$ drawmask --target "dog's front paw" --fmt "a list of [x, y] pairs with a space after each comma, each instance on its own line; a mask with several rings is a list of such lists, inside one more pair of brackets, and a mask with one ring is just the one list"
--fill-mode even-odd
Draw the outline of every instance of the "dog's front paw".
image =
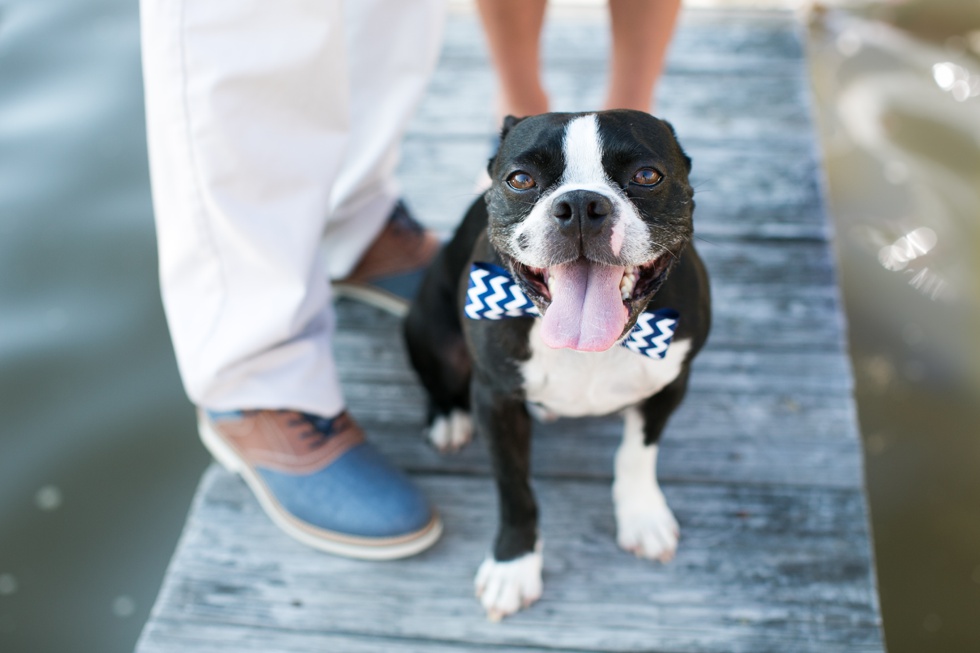
[[501, 562], [489, 557], [480, 565], [475, 581], [476, 595], [480, 600], [490, 620], [496, 622], [507, 616], [515, 613], [521, 608], [529, 606], [541, 597], [543, 587], [542, 582], [542, 569], [543, 559], [540, 549], [512, 560]]
[[472, 440], [472, 423], [468, 412], [457, 409], [446, 415], [437, 416], [429, 428], [427, 435], [428, 439], [433, 446], [442, 453], [455, 453]]
[[677, 548], [679, 537], [679, 526], [672, 512], [660, 495], [645, 502], [626, 502], [627, 505], [617, 506], [617, 540], [620, 547], [640, 557], [667, 562], [673, 558]]
[[526, 406], [530, 415], [537, 421], [541, 423], [550, 423], [556, 421], [559, 417], [559, 415], [547, 408], [542, 404], [527, 401]]

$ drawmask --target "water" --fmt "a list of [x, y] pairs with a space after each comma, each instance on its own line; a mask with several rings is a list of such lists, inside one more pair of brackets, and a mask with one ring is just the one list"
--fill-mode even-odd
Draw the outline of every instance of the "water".
[[[5, 653], [61, 651], [130, 651], [148, 613], [206, 457], [194, 434], [192, 411], [180, 388], [159, 302], [142, 119], [136, 3], [110, 0], [28, 2], [16, 0], [0, 8], [0, 649]], [[963, 90], [963, 74], [980, 75], [973, 43], [980, 41], [980, 3], [934, 1], [862, 6], [821, 15], [812, 31], [813, 72], [827, 159], [829, 197], [835, 218], [867, 464], [886, 631], [890, 652], [980, 650], [980, 395], [980, 362], [977, 355], [980, 176], [980, 99]], [[889, 23], [918, 34], [916, 40], [888, 27]]]
[[208, 459], [193, 435], [193, 413], [181, 390], [162, 315], [158, 289], [142, 117], [136, 3], [111, 0], [26, 2], [5, 3], [0, 14], [0, 652], [130, 651], [146, 617], [180, 529], [194, 484]]
[[980, 3], [946, 0], [885, 5], [878, 3], [815, 15], [811, 28], [810, 51], [826, 160], [830, 207], [834, 214], [861, 428], [865, 440], [867, 477], [886, 639], [890, 653], [980, 651], [980, 347], [980, 31]]

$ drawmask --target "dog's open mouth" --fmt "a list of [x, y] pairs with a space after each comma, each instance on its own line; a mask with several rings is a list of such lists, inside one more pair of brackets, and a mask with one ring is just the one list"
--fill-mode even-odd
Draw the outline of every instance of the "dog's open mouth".
[[543, 318], [541, 333], [546, 345], [555, 348], [570, 348], [583, 351], [606, 351], [623, 335], [633, 302], [652, 293], [662, 282], [669, 266], [670, 254], [665, 254], [642, 266], [619, 266], [597, 263], [584, 258], [547, 268], [533, 268], [514, 261], [514, 270], [522, 279], [525, 285], [546, 307]]

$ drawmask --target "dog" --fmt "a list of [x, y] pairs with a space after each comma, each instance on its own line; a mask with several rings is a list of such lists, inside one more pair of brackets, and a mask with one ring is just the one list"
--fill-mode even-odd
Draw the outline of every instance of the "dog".
[[679, 538], [678, 525], [658, 485], [655, 469], [660, 433], [686, 392], [691, 362], [706, 340], [711, 323], [708, 274], [692, 243], [693, 190], [689, 182], [690, 163], [670, 124], [640, 111], [615, 110], [592, 113], [555, 113], [504, 121], [499, 149], [488, 165], [491, 187], [473, 204], [451, 240], [434, 260], [405, 319], [404, 328], [409, 357], [429, 396], [430, 440], [443, 452], [464, 446], [474, 431], [488, 442], [499, 495], [499, 526], [491, 552], [476, 573], [476, 593], [492, 621], [529, 606], [542, 595], [542, 549], [538, 531], [538, 508], [528, 479], [532, 415], [543, 420], [620, 412], [625, 416], [623, 440], [616, 454], [613, 489], [618, 545], [639, 556], [666, 562], [672, 558]]

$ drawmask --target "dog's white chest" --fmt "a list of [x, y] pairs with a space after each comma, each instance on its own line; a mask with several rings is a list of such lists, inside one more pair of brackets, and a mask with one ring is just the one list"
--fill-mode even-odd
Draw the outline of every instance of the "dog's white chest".
[[532, 357], [521, 365], [527, 401], [543, 406], [551, 412], [561, 416], [572, 417], [608, 414], [636, 404], [658, 392], [676, 378], [680, 372], [690, 346], [690, 340], [673, 341], [663, 359], [653, 359], [617, 345], [604, 352], [583, 352], [567, 349], [551, 349], [544, 344], [539, 334], [540, 324], [535, 323], [529, 335]]

